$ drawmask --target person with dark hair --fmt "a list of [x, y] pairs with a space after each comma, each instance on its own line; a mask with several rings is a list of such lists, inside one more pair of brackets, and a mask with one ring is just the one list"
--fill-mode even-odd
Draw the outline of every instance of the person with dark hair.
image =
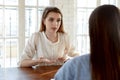
[[41, 24], [39, 32], [37, 32], [33, 33], [23, 51], [23, 55], [22, 55], [20, 60], [18, 64], [21, 67], [30, 67], [38, 65], [38, 66], [42, 66], [57, 65], [61, 65], [70, 58], [74, 56], [78, 55], [78, 54], [74, 52], [74, 49], [70, 42], [69, 37], [67, 33], [65, 33], [63, 25], [63, 16], [60, 10], [56, 7], [46, 7], [43, 12], [42, 18], [41, 20]]
[[78, 57], [76, 57], [66, 62], [58, 71], [55, 75], [55, 80], [120, 80], [120, 43], [120, 11], [116, 6], [112, 5], [109, 5], [105, 4], [107, 5], [102, 5], [97, 7], [91, 14], [89, 20], [89, 27], [90, 45], [90, 54], [83, 55]]

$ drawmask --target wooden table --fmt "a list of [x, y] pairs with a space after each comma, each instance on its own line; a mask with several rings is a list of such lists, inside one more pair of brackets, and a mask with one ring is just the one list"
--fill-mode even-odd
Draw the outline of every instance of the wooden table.
[[49, 80], [54, 77], [54, 75], [61, 66], [44, 66], [44, 67], [30, 68], [17, 68], [19, 67], [13, 68], [0, 68], [0, 80]]

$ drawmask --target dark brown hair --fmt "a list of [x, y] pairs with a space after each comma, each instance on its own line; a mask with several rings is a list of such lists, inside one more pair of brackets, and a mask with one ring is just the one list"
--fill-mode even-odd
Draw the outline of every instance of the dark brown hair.
[[42, 17], [40, 28], [40, 32], [47, 30], [46, 29], [45, 24], [44, 26], [44, 21], [49, 13], [52, 12], [59, 13], [61, 16], [61, 24], [59, 30], [58, 28], [58, 32], [60, 32], [64, 33], [65, 32], [63, 26], [63, 16], [60, 10], [56, 7], [46, 7], [43, 12]]
[[92, 80], [120, 80], [120, 12], [118, 8], [116, 6], [112, 5], [103, 5], [98, 7], [91, 13], [89, 20], [89, 27], [90, 43], [90, 54], [91, 52], [90, 58], [92, 78]]

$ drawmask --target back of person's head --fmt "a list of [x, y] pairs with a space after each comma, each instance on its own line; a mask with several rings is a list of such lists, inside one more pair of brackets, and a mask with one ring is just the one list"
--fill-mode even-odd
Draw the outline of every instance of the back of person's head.
[[44, 22], [44, 21], [50, 12], [59, 13], [61, 16], [61, 24], [59, 30], [58, 28], [58, 32], [60, 32], [64, 33], [65, 32], [63, 26], [63, 17], [62, 13], [59, 8], [51, 6], [47, 7], [46, 7], [43, 12], [41, 21], [40, 30], [41, 32], [46, 30], [46, 28]]
[[98, 7], [91, 13], [89, 20], [89, 27], [90, 43], [90, 58], [91, 66], [92, 80], [120, 80], [120, 12], [118, 8], [116, 6], [112, 5], [103, 5]]

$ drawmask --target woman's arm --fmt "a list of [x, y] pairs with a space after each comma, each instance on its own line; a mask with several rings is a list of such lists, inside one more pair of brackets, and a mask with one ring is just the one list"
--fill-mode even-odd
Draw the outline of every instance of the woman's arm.
[[20, 65], [20, 67], [30, 67], [34, 66], [38, 64], [38, 61], [36, 60], [26, 59], [22, 61]]
[[32, 66], [37, 64], [37, 61], [36, 60], [32, 60], [32, 59], [36, 53], [36, 44], [37, 40], [36, 42], [38, 36], [37, 33], [36, 33], [32, 34], [32, 35], [29, 39], [23, 51], [23, 53], [20, 58], [20, 60], [18, 64], [19, 67], [32, 67]]
[[48, 64], [52, 64], [56, 61], [52, 60], [51, 60], [41, 57], [38, 59], [33, 60], [29, 59], [26, 59], [22, 61], [21, 60], [20, 67], [30, 67], [41, 64], [41, 63]]

